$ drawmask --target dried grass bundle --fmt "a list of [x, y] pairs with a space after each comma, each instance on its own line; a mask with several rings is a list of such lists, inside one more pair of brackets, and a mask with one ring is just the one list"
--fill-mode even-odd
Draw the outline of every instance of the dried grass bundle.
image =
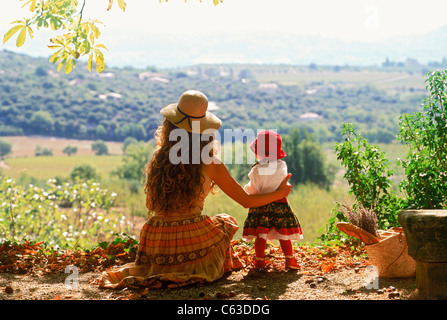
[[368, 232], [377, 237], [379, 237], [378, 228], [378, 220], [376, 215], [373, 211], [366, 208], [360, 205], [359, 207], [355, 208], [351, 207], [348, 205], [344, 205], [342, 211], [344, 215], [348, 220], [352, 224], [362, 229], [363, 230]]

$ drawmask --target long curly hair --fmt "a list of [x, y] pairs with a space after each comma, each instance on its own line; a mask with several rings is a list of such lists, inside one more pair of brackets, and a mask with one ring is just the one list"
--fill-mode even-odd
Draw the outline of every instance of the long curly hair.
[[[170, 156], [171, 149], [181, 140], [180, 136], [177, 140], [170, 139], [170, 135], [173, 130], [178, 128], [165, 118], [162, 124], [157, 129], [155, 133], [155, 150], [151, 158], [145, 167], [146, 181], [145, 189], [146, 197], [146, 205], [149, 211], [167, 213], [180, 209], [183, 211], [188, 212], [194, 208], [198, 197], [203, 190], [203, 186], [205, 179], [202, 172], [203, 158], [200, 157], [200, 163], [193, 162], [193, 139], [197, 139], [192, 133], [185, 131], [188, 135], [189, 152], [187, 164], [181, 161], [177, 164], [172, 163]], [[201, 141], [201, 137], [199, 137], [200, 145], [200, 155], [205, 146], [212, 142], [213, 146], [210, 150], [210, 156], [215, 155], [218, 147], [215, 142], [215, 136], [211, 135], [209, 141]], [[181, 154], [179, 149], [177, 155]]]

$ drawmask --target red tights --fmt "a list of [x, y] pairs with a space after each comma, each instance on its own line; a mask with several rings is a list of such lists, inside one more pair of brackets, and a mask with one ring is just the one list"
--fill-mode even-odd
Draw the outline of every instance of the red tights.
[[[264, 258], [265, 256], [266, 242], [267, 240], [263, 238], [257, 237], [255, 241], [254, 248], [255, 246], [255, 256], [259, 258]], [[291, 240], [279, 240], [281, 248], [285, 256], [293, 256], [293, 249]]]

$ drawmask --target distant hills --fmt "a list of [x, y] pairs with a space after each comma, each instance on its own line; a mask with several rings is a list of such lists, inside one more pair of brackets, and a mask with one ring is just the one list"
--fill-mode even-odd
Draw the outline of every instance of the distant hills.
[[440, 61], [447, 56], [447, 25], [425, 34], [391, 38], [387, 40], [374, 42], [348, 41], [327, 38], [319, 36], [296, 36], [288, 34], [269, 33], [257, 34], [246, 33], [234, 34], [223, 33], [205, 36], [162, 34], [151, 34], [135, 37], [129, 34], [114, 34], [112, 39], [107, 40], [110, 50], [107, 54], [109, 63], [114, 66], [129, 66], [140, 67], [155, 66], [159, 68], [169, 68], [206, 63], [246, 63], [306, 65], [312, 63], [323, 65], [356, 65], [360, 66], [379, 65], [387, 58], [396, 61], [403, 61], [411, 57], [425, 64], [431, 61]]
[[[191, 67], [166, 69], [150, 68], [118, 68], [108, 67], [103, 74], [89, 73], [84, 63], [79, 63], [76, 69], [68, 75], [56, 72], [56, 66], [49, 63], [47, 58], [36, 58], [7, 51], [0, 51], [0, 136], [21, 135], [41, 135], [80, 139], [122, 141], [131, 136], [142, 141], [150, 139], [162, 119], [159, 110], [167, 104], [175, 102], [183, 91], [193, 88], [203, 91], [208, 97], [213, 111], [224, 120], [221, 129], [251, 129], [270, 128], [285, 133], [297, 128], [309, 131], [321, 142], [340, 140], [340, 124], [345, 121], [354, 123], [372, 142], [392, 142], [398, 129], [398, 117], [404, 112], [411, 112], [417, 109], [423, 100], [424, 94], [422, 71], [430, 67], [425, 65], [407, 66], [398, 66], [390, 59], [389, 66], [369, 67], [342, 67], [338, 68], [311, 64], [307, 66], [236, 64], [199, 64]], [[180, 48], [178, 56], [182, 56]]]
[[[115, 31], [110, 35], [105, 32], [102, 40], [110, 50], [106, 54], [106, 62], [108, 67], [122, 67], [129, 66], [137, 68], [155, 67], [160, 68], [175, 68], [207, 63], [220, 64], [275, 64], [308, 65], [312, 63], [320, 65], [343, 66], [364, 66], [379, 65], [384, 62], [387, 58], [393, 61], [402, 62], [409, 58], [415, 59], [424, 65], [432, 61], [441, 61], [447, 57], [447, 25], [427, 33], [401, 37], [392, 37], [386, 40], [373, 42], [361, 41], [349, 41], [319, 36], [300, 36], [284, 33], [269, 32], [259, 33], [251, 33], [242, 31], [236, 34], [223, 31], [217, 34], [200, 35], [168, 34], [161, 32], [134, 35], [125, 30]], [[50, 36], [46, 30], [42, 30], [35, 40], [27, 41], [26, 45], [20, 49], [10, 48], [10, 50], [26, 53], [33, 56], [48, 57], [52, 54], [46, 46], [46, 42]]]

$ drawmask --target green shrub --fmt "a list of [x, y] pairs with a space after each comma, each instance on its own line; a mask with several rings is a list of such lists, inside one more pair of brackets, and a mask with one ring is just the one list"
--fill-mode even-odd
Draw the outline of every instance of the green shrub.
[[13, 179], [5, 178], [0, 181], [0, 242], [5, 240], [21, 242], [25, 239], [31, 241], [44, 241], [50, 245], [91, 247], [102, 241], [109, 241], [114, 238], [114, 234], [122, 232], [128, 233], [131, 229], [131, 223], [118, 212], [113, 211], [116, 194], [102, 188], [100, 184], [92, 181], [84, 182], [57, 184], [55, 179], [49, 179], [44, 187], [29, 185], [25, 187], [19, 186]]
[[427, 74], [426, 87], [429, 92], [428, 97], [424, 100], [423, 111], [409, 114], [403, 114], [400, 119], [400, 132], [397, 138], [407, 145], [409, 149], [405, 159], [400, 159], [399, 163], [405, 170], [405, 178], [401, 182], [399, 186], [401, 190], [406, 192], [407, 196], [404, 200], [405, 208], [422, 209], [435, 209], [446, 208], [447, 204], [447, 116], [446, 112], [447, 104], [447, 71], [435, 71]]

